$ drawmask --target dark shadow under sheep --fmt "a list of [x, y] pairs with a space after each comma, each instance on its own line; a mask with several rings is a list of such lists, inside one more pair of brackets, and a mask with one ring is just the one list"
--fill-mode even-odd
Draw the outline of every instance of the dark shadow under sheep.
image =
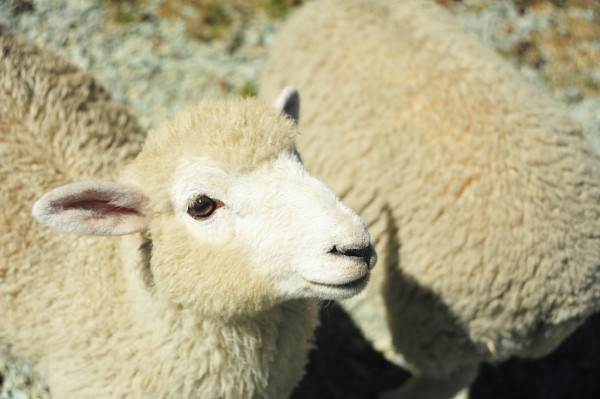
[[[561, 344], [552, 354], [537, 360], [514, 358], [498, 364], [483, 363], [479, 370], [479, 375], [471, 389], [470, 399], [590, 399], [600, 397], [600, 382], [597, 377], [600, 366], [600, 343], [597, 338], [600, 327], [600, 312], [588, 319], [586, 323]], [[316, 349], [311, 353], [306, 375], [294, 393], [292, 399], [328, 398], [333, 399], [370, 399], [408, 379], [409, 373], [389, 362], [373, 348], [343, 309], [338, 305], [331, 303], [321, 309], [321, 324], [316, 333]]]

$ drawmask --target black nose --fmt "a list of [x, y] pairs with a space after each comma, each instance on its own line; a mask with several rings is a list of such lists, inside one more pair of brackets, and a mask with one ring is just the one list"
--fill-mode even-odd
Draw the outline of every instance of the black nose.
[[374, 261], [375, 256], [375, 251], [372, 245], [361, 247], [342, 247], [334, 246], [328, 253], [341, 255], [361, 258], [366, 264], [372, 267], [371, 262]]

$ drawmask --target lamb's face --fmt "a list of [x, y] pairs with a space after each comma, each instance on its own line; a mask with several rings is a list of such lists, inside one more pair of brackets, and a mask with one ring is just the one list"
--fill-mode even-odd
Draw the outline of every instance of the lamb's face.
[[139, 257], [144, 260], [150, 259], [151, 288], [158, 296], [183, 306], [220, 314], [242, 313], [259, 310], [290, 299], [305, 298], [342, 299], [357, 294], [365, 285], [376, 258], [365, 227], [357, 216], [340, 202], [329, 189], [309, 175], [293, 150], [294, 123], [256, 100], [208, 102], [199, 107], [183, 111], [174, 119], [150, 132], [142, 151], [126, 172], [124, 178], [130, 184], [93, 182], [72, 184], [53, 190], [37, 202], [33, 211], [37, 218], [55, 228], [89, 234], [112, 235], [148, 232], [152, 240], [151, 255]]
[[308, 174], [294, 153], [286, 151], [253, 170], [243, 173], [231, 173], [211, 164], [207, 159], [183, 159], [175, 172], [170, 191], [170, 196], [173, 213], [162, 213], [152, 224], [151, 229], [154, 242], [153, 257], [153, 270], [157, 287], [178, 302], [188, 304], [201, 301], [205, 309], [208, 302], [214, 302], [217, 307], [229, 304], [234, 308], [250, 306], [256, 308], [294, 298], [345, 299], [361, 291], [367, 283], [370, 269], [375, 265], [375, 257], [366, 228], [357, 215], [340, 202], [328, 188]]

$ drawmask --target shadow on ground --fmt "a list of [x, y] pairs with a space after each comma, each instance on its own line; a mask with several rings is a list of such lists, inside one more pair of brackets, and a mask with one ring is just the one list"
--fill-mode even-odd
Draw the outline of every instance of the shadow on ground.
[[[479, 376], [472, 388], [470, 399], [600, 399], [600, 313], [592, 317], [551, 355], [535, 360], [512, 359], [497, 365], [485, 364], [481, 366]], [[329, 304], [321, 310], [322, 324], [316, 335], [317, 348], [311, 354], [306, 376], [293, 395], [291, 399], [367, 399], [376, 398], [378, 393], [401, 384], [409, 377], [408, 373], [388, 362], [371, 347], [345, 312], [337, 304]]]

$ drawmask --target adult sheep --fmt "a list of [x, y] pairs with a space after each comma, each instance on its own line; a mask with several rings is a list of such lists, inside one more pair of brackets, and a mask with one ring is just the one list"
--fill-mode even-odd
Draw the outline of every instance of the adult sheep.
[[[2, 210], [0, 216], [0, 353], [18, 356], [38, 366], [47, 377], [53, 398], [286, 398], [301, 377], [317, 316], [317, 298], [334, 299], [348, 297], [364, 288], [375, 259], [364, 223], [329, 190], [305, 171], [294, 149], [295, 122], [259, 100], [211, 101], [183, 111], [173, 120], [151, 130], [138, 156], [125, 167], [139, 147], [138, 129], [122, 108], [111, 103], [93, 79], [42, 50], [2, 29], [0, 33], [0, 83], [0, 151], [3, 161], [0, 170]], [[111, 178], [113, 169], [124, 169], [117, 182], [88, 180], [97, 176]], [[50, 230], [29, 216], [34, 200], [33, 216], [58, 230], [83, 233], [78, 235]]]
[[365, 292], [344, 305], [370, 340], [392, 360], [407, 367], [415, 376], [389, 398], [443, 398], [464, 394], [476, 375], [479, 361], [502, 360], [514, 355], [532, 357], [548, 353], [600, 306], [600, 159], [562, 107], [526, 82], [516, 71], [432, 1], [317, 0], [306, 5], [281, 28], [264, 72], [260, 90], [267, 98], [287, 84], [295, 85], [304, 95], [298, 147], [307, 168], [326, 183], [365, 220], [380, 256], [380, 265]]

